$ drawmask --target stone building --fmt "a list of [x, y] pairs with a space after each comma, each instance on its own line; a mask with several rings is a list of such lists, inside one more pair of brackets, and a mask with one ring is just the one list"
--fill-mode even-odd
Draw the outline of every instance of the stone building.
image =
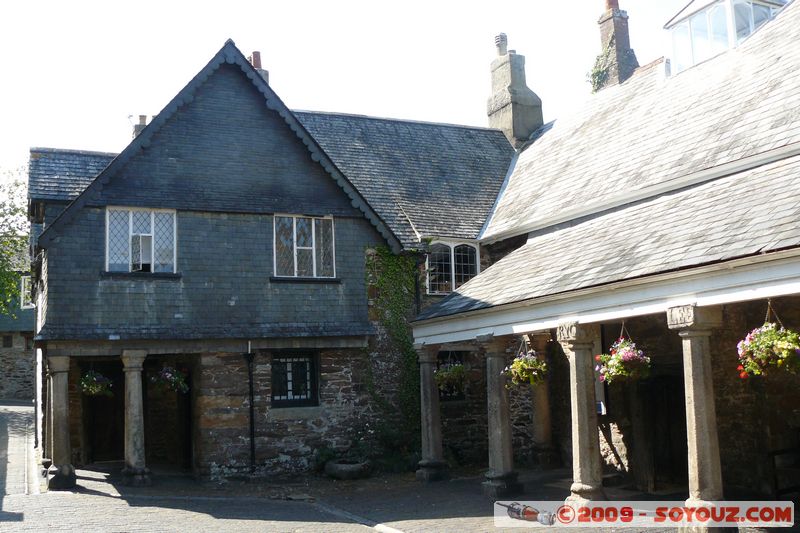
[[[43, 422], [43, 455], [52, 460], [51, 488], [74, 486], [74, 465], [124, 459], [127, 483], [150, 483], [149, 465], [169, 465], [210, 476], [237, 473], [277, 474], [310, 469], [320, 452], [343, 453], [381, 422], [384, 428], [414, 424], [418, 390], [416, 359], [407, 320], [421, 309], [426, 283], [423, 252], [430, 246], [436, 258], [431, 277], [433, 292], [446, 292], [473, 277], [480, 269], [476, 239], [503, 181], [513, 150], [500, 130], [287, 109], [270, 87], [256, 53], [248, 61], [230, 40], [169, 104], [149, 122], [142, 116], [132, 141], [119, 155], [34, 147], [30, 153], [29, 197], [36, 244], [34, 267], [37, 304], [36, 345], [50, 379], [39, 395]], [[112, 395], [87, 395], [81, 380], [98, 374], [109, 381]], [[179, 393], [158, 384], [161, 374], [183, 373], [189, 392]], [[404, 434], [380, 436], [396, 447], [414, 441], [418, 424]]]
[[34, 324], [34, 314], [30, 291], [30, 276], [21, 270], [19, 277], [21, 299], [12, 300], [10, 312], [6, 314], [0, 314], [0, 336], [2, 340], [0, 348], [0, 399], [29, 400], [34, 399], [34, 392], [35, 372], [33, 340]]
[[[535, 445], [557, 453], [573, 467], [572, 500], [604, 499], [603, 474], [618, 472], [630, 477], [640, 490], [687, 493], [691, 501], [780, 496], [797, 489], [796, 464], [800, 447], [800, 377], [779, 370], [757, 378], [741, 379], [738, 369], [737, 342], [763, 323], [770, 304], [789, 329], [800, 329], [800, 110], [800, 4], [767, 1], [768, 19], [740, 27], [739, 7], [756, 10], [755, 2], [738, 2], [718, 34], [748, 29], [707, 57], [675, 74], [664, 59], [625, 72], [634, 52], [607, 43], [627, 43], [627, 15], [611, 0], [600, 21], [607, 59], [598, 92], [572, 115], [526, 130], [506, 132], [519, 149], [499, 197], [479, 238], [481, 246], [497, 246], [513, 238], [525, 242], [443, 300], [425, 310], [412, 325], [421, 365], [424, 479], [440, 476], [448, 443], [446, 406], [440, 405], [433, 378], [437, 354], [469, 343], [486, 364], [489, 464], [485, 488], [492, 495], [512, 495], [518, 488], [514, 463], [516, 440], [502, 371], [526, 335], [552, 367], [547, 383], [534, 389]], [[650, 377], [636, 383], [598, 385], [594, 358], [618, 338], [622, 329], [652, 356]], [[697, 2], [669, 24], [683, 32], [682, 22], [714, 15], [702, 9], [733, 9], [732, 2]], [[510, 114], [524, 112], [532, 99], [516, 103], [512, 96], [495, 95], [491, 101], [508, 100]], [[516, 61], [499, 38], [496, 65]], [[695, 40], [713, 38], [698, 22]]]

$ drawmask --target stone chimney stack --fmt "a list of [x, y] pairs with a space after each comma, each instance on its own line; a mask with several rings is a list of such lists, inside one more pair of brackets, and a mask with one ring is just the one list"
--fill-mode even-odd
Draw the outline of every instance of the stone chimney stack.
[[134, 125], [133, 132], [133, 138], [135, 138], [143, 131], [147, 124], [147, 115], [139, 115], [139, 122]]
[[524, 56], [516, 54], [514, 50], [508, 50], [507, 36], [502, 33], [495, 37], [497, 56], [491, 65], [492, 94], [487, 103], [487, 111], [490, 127], [502, 130], [515, 149], [528, 140], [531, 134], [543, 125], [542, 104], [541, 100], [526, 84]]
[[600, 28], [602, 50], [590, 75], [594, 91], [599, 90], [607, 86], [619, 84], [628, 79], [639, 65], [634, 52], [630, 46], [630, 42], [627, 13], [619, 8], [619, 0], [606, 0], [606, 7], [605, 11], [598, 21]]
[[249, 58], [248, 56], [248, 60], [251, 64], [262, 77], [266, 83], [269, 83], [269, 76], [268, 71], [262, 68], [260, 52], [255, 50]]

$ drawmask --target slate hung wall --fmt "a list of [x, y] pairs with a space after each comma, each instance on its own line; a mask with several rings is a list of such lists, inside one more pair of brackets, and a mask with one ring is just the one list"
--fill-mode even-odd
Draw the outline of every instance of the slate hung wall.
[[[178, 109], [152, 136], [148, 145], [131, 156], [102, 186], [88, 192], [86, 204], [57, 229], [57, 237], [47, 246], [43, 269], [41, 339], [80, 346], [82, 342], [115, 340], [123, 349], [129, 343], [187, 340], [200, 349], [178, 358], [191, 374], [192, 469], [201, 474], [220, 474], [249, 468], [247, 367], [240, 353], [217, 352], [217, 339], [240, 338], [243, 352], [247, 339], [286, 337], [316, 339], [319, 368], [319, 406], [281, 410], [270, 407], [271, 358], [277, 351], [256, 350], [255, 370], [256, 463], [270, 472], [309, 469], [315, 450], [322, 447], [347, 448], [353, 428], [369, 409], [366, 384], [367, 349], [339, 347], [335, 338], [365, 339], [374, 330], [368, 320], [365, 251], [386, 242], [327, 173], [279, 115], [265, 106], [264, 98], [236, 65], [223, 64], [194, 92], [192, 100]], [[176, 275], [160, 275], [105, 272], [106, 206], [176, 209]], [[336, 279], [307, 281], [273, 278], [273, 213], [334, 217]], [[82, 400], [77, 386], [81, 357], [74, 357], [71, 372], [71, 437], [75, 464], [92, 461], [86, 399]], [[152, 447], [165, 440], [154, 433], [159, 428], [146, 422], [147, 457], [170, 455]], [[64, 206], [51, 204], [45, 209], [44, 227], [52, 225]], [[150, 406], [145, 409], [155, 413], [166, 410]], [[184, 436], [169, 437], [178, 443]]]

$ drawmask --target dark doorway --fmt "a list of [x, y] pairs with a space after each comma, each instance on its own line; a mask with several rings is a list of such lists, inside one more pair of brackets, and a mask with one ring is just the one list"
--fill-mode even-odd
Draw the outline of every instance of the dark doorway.
[[647, 388], [651, 410], [653, 461], [656, 490], [662, 490], [675, 486], [684, 486], [688, 483], [687, 440], [684, 387], [682, 376], [662, 375], [650, 379]]
[[[151, 356], [145, 361], [144, 370], [145, 379], [144, 386], [145, 436], [146, 461], [148, 465], [187, 471], [192, 469], [192, 401], [192, 366], [185, 360], [176, 356]], [[164, 366], [173, 367], [185, 375], [190, 392], [180, 393], [157, 386], [152, 380]]]
[[125, 392], [123, 367], [120, 361], [85, 363], [81, 365], [81, 375], [90, 370], [98, 372], [112, 381], [112, 389], [113, 396], [82, 396], [86, 440], [88, 444], [87, 457], [89, 463], [105, 461], [115, 461], [124, 459], [124, 400]]

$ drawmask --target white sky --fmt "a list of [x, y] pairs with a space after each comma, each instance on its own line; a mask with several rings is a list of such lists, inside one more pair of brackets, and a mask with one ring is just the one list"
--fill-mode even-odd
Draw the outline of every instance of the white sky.
[[[499, 31], [508, 34], [510, 48], [526, 56], [527, 84], [542, 98], [546, 121], [562, 116], [590, 95], [586, 75], [600, 50], [597, 21], [604, 8], [604, 0], [409, 0], [388, 2], [375, 0], [227, 1], [138, 0], [134, 2], [73, 0], [11, 0], [0, 3], [0, 48], [3, 60], [0, 81], [0, 169], [14, 168], [26, 163], [30, 146], [41, 146], [119, 152], [130, 141], [133, 122], [138, 114], [156, 115], [230, 37], [247, 57], [253, 50], [261, 51], [263, 67], [269, 70], [271, 86], [290, 108], [342, 112], [484, 126], [489, 83], [489, 65], [495, 54], [493, 39]], [[662, 25], [685, 5], [688, 0], [619, 0], [630, 17], [631, 41], [641, 65], [669, 54], [668, 39]]]

